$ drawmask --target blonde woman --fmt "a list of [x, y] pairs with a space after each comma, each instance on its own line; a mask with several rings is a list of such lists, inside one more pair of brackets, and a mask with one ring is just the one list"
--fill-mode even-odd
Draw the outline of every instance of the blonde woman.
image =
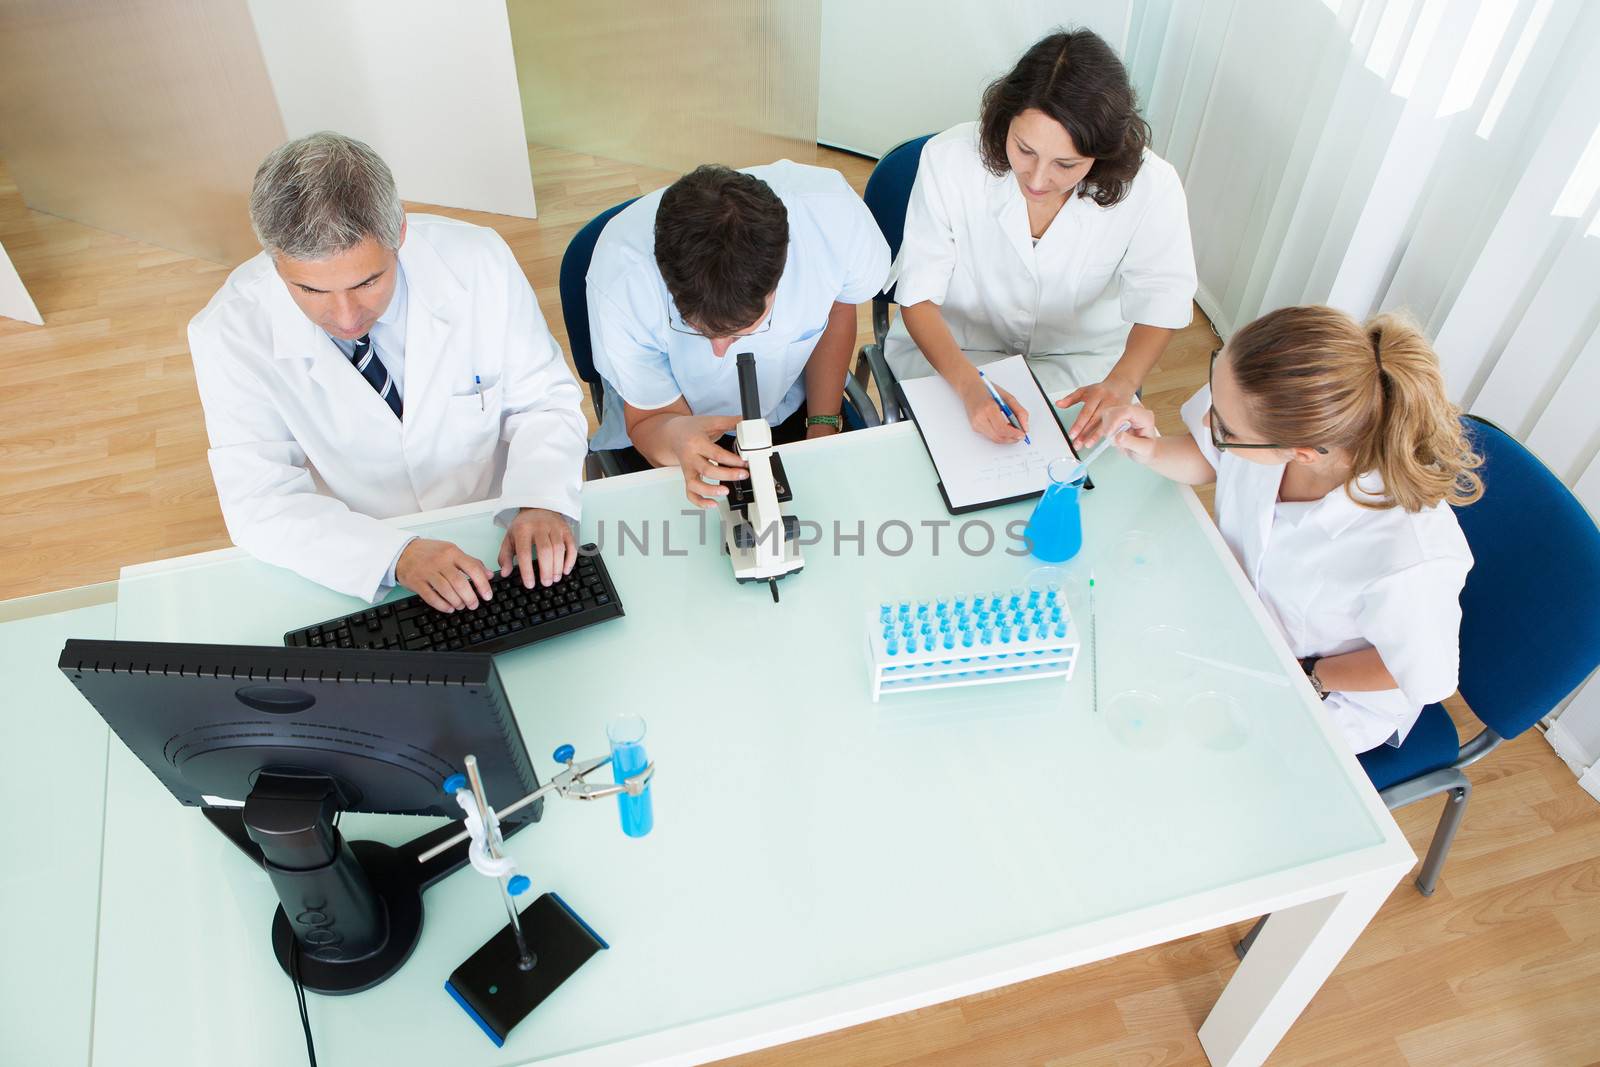
[[1475, 469], [1481, 463], [1461, 430], [1459, 410], [1448, 400], [1436, 357], [1425, 337], [1406, 320], [1386, 314], [1363, 325], [1332, 308], [1311, 306], [1277, 310], [1240, 329], [1213, 358], [1210, 382], [1181, 409], [1190, 436], [1160, 438], [1149, 410], [1131, 405], [1102, 412], [1100, 426], [1133, 423], [1115, 442], [1127, 455], [1174, 480], [1196, 485], [1216, 481], [1216, 516], [1220, 531], [1288, 641], [1336, 726], [1356, 752], [1402, 741], [1426, 704], [1444, 699], [1457, 688], [1460, 592], [1473, 560], [1451, 507], [1472, 503], [1483, 491]]

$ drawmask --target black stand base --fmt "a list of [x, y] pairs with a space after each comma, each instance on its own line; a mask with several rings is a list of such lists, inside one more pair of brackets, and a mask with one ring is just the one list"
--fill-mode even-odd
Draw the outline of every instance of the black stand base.
[[544, 893], [520, 913], [521, 927], [536, 964], [526, 971], [521, 968], [514, 934], [508, 923], [452, 973], [444, 988], [498, 1047], [502, 1046], [511, 1029], [531, 1012], [597, 952], [610, 947], [554, 893]]
[[379, 950], [360, 959], [337, 959], [337, 947], [316, 947], [317, 957], [296, 943], [296, 933], [310, 945], [317, 946], [323, 914], [309, 910], [291, 919], [280, 905], [275, 913], [271, 934], [274, 953], [285, 973], [293, 975], [291, 954], [299, 950], [297, 965], [300, 982], [308, 990], [327, 995], [343, 995], [364, 991], [384, 981], [404, 964], [420, 939], [423, 917], [421, 867], [410, 854], [373, 841], [354, 841], [350, 847], [370, 879], [385, 919], [386, 936]]

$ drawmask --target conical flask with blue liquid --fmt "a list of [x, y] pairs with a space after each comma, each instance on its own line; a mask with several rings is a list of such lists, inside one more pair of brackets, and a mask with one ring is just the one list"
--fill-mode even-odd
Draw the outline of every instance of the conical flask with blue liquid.
[[1079, 497], [1086, 478], [1084, 467], [1073, 458], [1063, 457], [1051, 461], [1047, 469], [1051, 482], [1038, 502], [1026, 526], [1025, 535], [1034, 557], [1048, 563], [1063, 563], [1073, 558], [1081, 549], [1083, 539]]

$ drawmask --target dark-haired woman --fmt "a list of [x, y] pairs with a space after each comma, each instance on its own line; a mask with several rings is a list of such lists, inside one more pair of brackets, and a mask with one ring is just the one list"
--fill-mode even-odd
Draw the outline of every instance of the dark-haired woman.
[[1128, 403], [1176, 330], [1190, 323], [1196, 279], [1185, 197], [1174, 168], [1147, 148], [1148, 128], [1138, 113], [1125, 70], [1114, 52], [1096, 34], [1079, 31], [1050, 35], [1029, 49], [1013, 70], [986, 89], [980, 121], [955, 126], [926, 142], [910, 198], [903, 242], [890, 276], [902, 314], [890, 331], [885, 355], [898, 378], [940, 373], [962, 397], [974, 430], [997, 442], [1020, 440], [978, 378], [979, 365], [1022, 352], [1048, 392], [1071, 391], [1061, 405], [1084, 404], [1069, 432], [1092, 442], [1099, 408]]

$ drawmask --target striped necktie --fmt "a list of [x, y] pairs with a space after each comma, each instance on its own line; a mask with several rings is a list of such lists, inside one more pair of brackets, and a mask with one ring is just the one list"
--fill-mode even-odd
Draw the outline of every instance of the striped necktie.
[[350, 358], [356, 369], [388, 405], [398, 419], [402, 416], [402, 402], [401, 397], [381, 359], [377, 357], [368, 334], [356, 340]]

